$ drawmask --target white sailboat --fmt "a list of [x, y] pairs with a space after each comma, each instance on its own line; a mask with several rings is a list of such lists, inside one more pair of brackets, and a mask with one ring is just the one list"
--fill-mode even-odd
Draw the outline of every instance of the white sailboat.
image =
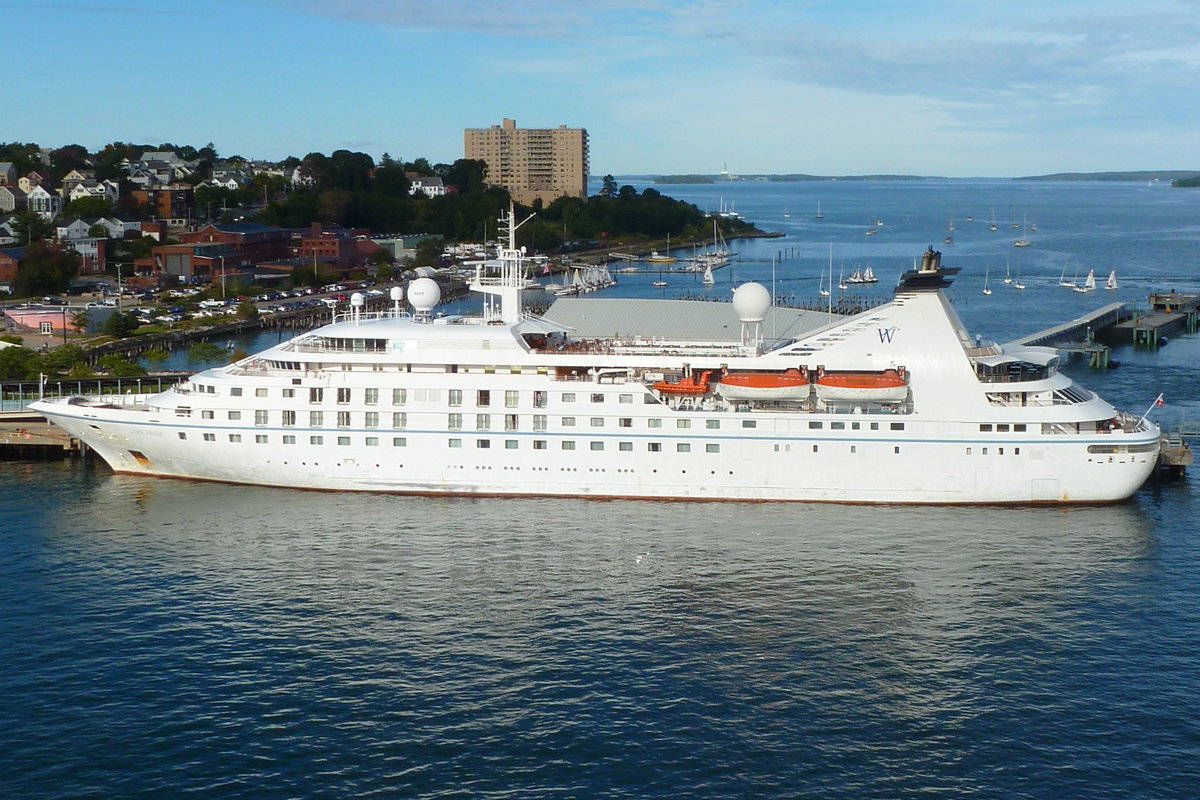
[[994, 232], [997, 231], [997, 227], [995, 219], [995, 210], [993, 206], [992, 208], [991, 220], [990, 227], [990, 231]]
[[1020, 271], [1020, 267], [1018, 267], [1017, 275], [1015, 281], [1013, 285], [1015, 289], [1024, 290], [1026, 287], [1021, 280]]
[[985, 280], [984, 287], [982, 291], [983, 295], [991, 295], [992, 291], [989, 287], [988, 282], [989, 272], [989, 268], [985, 268]]
[[841, 267], [839, 270], [839, 281], [838, 286], [839, 290], [844, 291], [848, 288], [847, 283], [843, 279], [843, 270]]
[[1081, 293], [1087, 293], [1095, 291], [1096, 285], [1094, 270], [1089, 270], [1083, 285], [1075, 287], [1074, 291]]
[[1031, 245], [1031, 241], [1027, 238], [1028, 234], [1028, 224], [1026, 220], [1024, 224], [1025, 226], [1023, 232], [1022, 237], [1014, 241], [1014, 246], [1019, 247], [1027, 247]]
[[1003, 283], [1007, 285], [1012, 283], [1012, 278], [1010, 272], [1010, 265], [1006, 259], [1006, 271]]
[[[824, 288], [824, 274], [822, 274], [819, 281], [819, 296], [824, 297], [831, 297], [831, 290]], [[830, 281], [832, 281], [832, 242], [830, 242], [829, 249], [829, 259], [828, 272], [830, 277]]]
[[701, 281], [704, 286], [711, 286], [715, 284], [715, 280], [713, 275], [711, 263], [706, 264], [704, 273]]
[[1116, 290], [1118, 286], [1117, 278], [1115, 269], [1112, 269], [1105, 283], [1105, 290]]
[[817, 210], [815, 215], [815, 219], [823, 219], [824, 216], [821, 210], [821, 205], [819, 200], [817, 206]]
[[1077, 284], [1077, 273], [1075, 280], [1069, 282], [1065, 280], [1066, 265], [1065, 265], [1059, 279], [1058, 285], [1063, 287], [1074, 288]]
[[868, 265], [862, 275], [862, 283], [874, 283], [878, 282], [878, 278], [874, 275], [872, 267]]

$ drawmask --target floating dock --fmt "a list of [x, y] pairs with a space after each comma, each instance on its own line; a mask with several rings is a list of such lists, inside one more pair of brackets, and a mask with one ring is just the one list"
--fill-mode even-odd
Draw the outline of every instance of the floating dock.
[[1121, 343], [1130, 343], [1135, 347], [1156, 348], [1167, 341], [1168, 336], [1180, 333], [1193, 333], [1197, 331], [1200, 320], [1200, 295], [1172, 292], [1153, 293], [1149, 297], [1150, 311], [1133, 314], [1130, 319], [1119, 322], [1105, 331], [1105, 337], [1110, 341]]

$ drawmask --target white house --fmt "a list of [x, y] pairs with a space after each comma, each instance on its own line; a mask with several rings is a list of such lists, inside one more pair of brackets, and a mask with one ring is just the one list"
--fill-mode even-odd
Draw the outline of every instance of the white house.
[[446, 193], [446, 188], [441, 177], [435, 176], [417, 176], [410, 178], [410, 194], [415, 195], [419, 192], [423, 193], [428, 197], [444, 196]]
[[40, 185], [35, 185], [27, 194], [27, 208], [38, 213], [44, 219], [48, 221], [57, 216], [61, 211], [63, 203], [62, 197]]

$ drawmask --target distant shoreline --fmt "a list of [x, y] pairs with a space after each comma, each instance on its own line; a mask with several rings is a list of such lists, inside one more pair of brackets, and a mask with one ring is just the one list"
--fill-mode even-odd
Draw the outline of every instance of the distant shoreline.
[[617, 180], [642, 180], [663, 185], [698, 185], [753, 182], [790, 182], [882, 181], [961, 180], [977, 179], [1023, 181], [1063, 181], [1138, 182], [1147, 181], [1167, 183], [1177, 180], [1200, 178], [1200, 170], [1145, 170], [1141, 171], [1120, 171], [1085, 173], [1075, 172], [1028, 176], [1005, 177], [1001, 176], [968, 178], [949, 178], [942, 176], [887, 174], [848, 175], [770, 174], [745, 175], [730, 179], [717, 175], [695, 174], [665, 175], [649, 174], [616, 176]]

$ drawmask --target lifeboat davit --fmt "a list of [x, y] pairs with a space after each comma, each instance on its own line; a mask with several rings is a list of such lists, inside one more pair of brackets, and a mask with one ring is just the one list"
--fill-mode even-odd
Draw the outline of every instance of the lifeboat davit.
[[716, 388], [717, 392], [727, 399], [742, 400], [792, 400], [809, 398], [811, 387], [807, 370], [791, 368], [783, 372], [760, 373], [752, 372], [727, 373], [721, 376]]
[[888, 369], [881, 372], [856, 372], [819, 374], [816, 383], [817, 397], [824, 401], [892, 402], [901, 402], [907, 397], [908, 389], [907, 376], [903, 368], [898, 369]]
[[652, 385], [653, 389], [663, 394], [682, 396], [697, 396], [706, 394], [710, 390], [709, 377], [712, 371], [703, 371], [698, 379], [691, 376], [684, 377], [675, 382], [659, 381]]

